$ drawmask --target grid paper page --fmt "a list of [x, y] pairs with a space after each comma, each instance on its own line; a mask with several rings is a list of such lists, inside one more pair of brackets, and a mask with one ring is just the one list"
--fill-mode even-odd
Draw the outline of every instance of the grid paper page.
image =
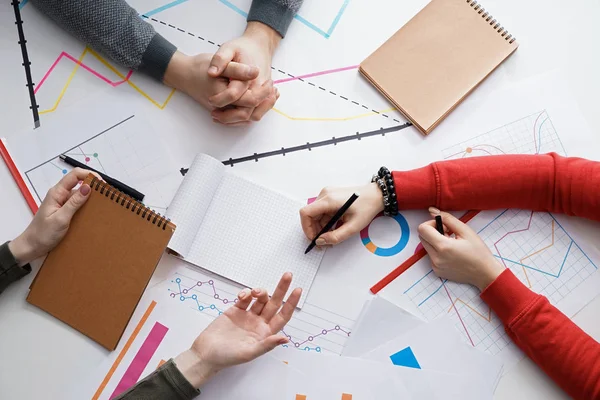
[[226, 175], [215, 195], [186, 260], [189, 262], [249, 287], [264, 287], [272, 293], [283, 273], [289, 271], [293, 273], [292, 288], [300, 287], [304, 290], [298, 307], [303, 305], [325, 252], [314, 249], [305, 256], [304, 252], [309, 243], [301, 228], [298, 213], [303, 204], [256, 184], [234, 175]]
[[205, 154], [199, 154], [195, 158], [167, 211], [167, 215], [177, 226], [176, 231], [169, 244], [169, 248], [184, 257], [188, 255], [200, 226], [225, 173], [225, 166], [217, 160]]

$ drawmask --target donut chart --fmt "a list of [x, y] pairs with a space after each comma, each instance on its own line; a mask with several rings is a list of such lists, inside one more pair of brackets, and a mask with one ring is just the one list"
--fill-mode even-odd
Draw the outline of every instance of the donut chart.
[[[400, 213], [392, 217], [399, 225], [401, 230], [401, 234], [399, 240], [394, 246], [387, 248], [378, 247], [372, 242], [369, 236], [369, 229], [370, 225], [363, 229], [360, 233], [360, 237], [363, 244], [370, 252], [378, 256], [387, 257], [394, 256], [401, 252], [405, 248], [408, 243], [410, 235], [410, 229], [407, 221]], [[385, 215], [381, 213], [376, 216], [374, 220]]]

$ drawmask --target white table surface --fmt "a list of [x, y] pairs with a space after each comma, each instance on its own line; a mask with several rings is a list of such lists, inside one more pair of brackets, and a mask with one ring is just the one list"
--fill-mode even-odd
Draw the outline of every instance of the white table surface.
[[[27, 304], [25, 298], [34, 273], [8, 288], [0, 297], [0, 399], [37, 399], [60, 398], [59, 394], [72, 382], [82, 378], [99, 365], [106, 356], [105, 351], [83, 336], [38, 309]], [[598, 116], [600, 84], [600, 51], [597, 27], [600, 16], [600, 3], [596, 0], [580, 0], [573, 2], [552, 0], [523, 2], [514, 0], [487, 0], [484, 5], [489, 9], [512, 10], [519, 29], [512, 28], [522, 45], [515, 56], [519, 57], [519, 63], [513, 63], [506, 71], [511, 80], [517, 81], [554, 68], [560, 69], [561, 75], [569, 84], [593, 132], [600, 133], [600, 121]], [[526, 359], [502, 378], [496, 392], [496, 399], [562, 399], [568, 397], [530, 361]], [[2, 215], [0, 226], [0, 242], [14, 238], [25, 228], [31, 218], [31, 214], [4, 164], [0, 162], [0, 208]], [[596, 298], [574, 318], [576, 324], [600, 341], [600, 298]], [[40, 265], [34, 265], [35, 272]]]

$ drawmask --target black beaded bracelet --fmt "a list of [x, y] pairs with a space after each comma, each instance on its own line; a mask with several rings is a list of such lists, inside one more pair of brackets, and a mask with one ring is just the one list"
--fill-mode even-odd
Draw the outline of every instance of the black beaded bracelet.
[[391, 173], [386, 167], [382, 166], [379, 170], [377, 174], [373, 175], [371, 182], [376, 182], [382, 192], [383, 198], [384, 211], [384, 215], [389, 216], [394, 216], [398, 214], [398, 206], [396, 193], [393, 178]]

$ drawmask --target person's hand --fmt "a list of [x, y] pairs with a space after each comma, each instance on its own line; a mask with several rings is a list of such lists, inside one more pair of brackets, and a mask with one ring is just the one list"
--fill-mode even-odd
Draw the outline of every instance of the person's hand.
[[337, 228], [320, 236], [315, 243], [319, 246], [332, 245], [340, 243], [365, 228], [383, 209], [383, 195], [375, 182], [360, 187], [348, 188], [324, 188], [314, 202], [304, 207], [300, 211], [301, 224], [304, 232], [309, 240], [313, 240], [319, 232], [342, 206], [354, 192], [360, 196], [344, 214], [341, 219], [344, 223]]
[[253, 106], [259, 105], [263, 100], [271, 94], [271, 89], [265, 87], [249, 90], [250, 82], [259, 76], [258, 67], [235, 62], [229, 63], [219, 77], [212, 77], [208, 75], [212, 55], [204, 53], [193, 56], [189, 56], [177, 51], [173, 56], [165, 73], [164, 83], [185, 93], [210, 111], [215, 110], [214, 100], [225, 99], [226, 101]]
[[[421, 241], [431, 260], [434, 273], [441, 278], [461, 283], [467, 283], [475, 286], [482, 291], [498, 277], [505, 269], [493, 255], [481, 238], [468, 226], [452, 215], [438, 210], [432, 207], [428, 210], [434, 216], [440, 214], [444, 225], [445, 235], [441, 235], [436, 229], [435, 220], [429, 221], [420, 225], [418, 230]], [[453, 232], [454, 238], [448, 235]]]
[[[199, 387], [214, 375], [223, 369], [232, 366], [248, 362], [283, 344], [288, 343], [288, 338], [279, 333], [290, 320], [301, 296], [302, 291], [299, 287], [292, 291], [284, 305], [283, 301], [292, 281], [292, 274], [288, 272], [283, 275], [271, 298], [265, 289], [246, 289], [239, 293], [236, 303], [210, 324], [196, 339], [189, 350], [179, 355], [175, 360], [178, 367], [183, 374], [194, 387]], [[255, 300], [251, 307], [251, 300]]]
[[[279, 96], [277, 89], [273, 88], [273, 83], [271, 79], [271, 66], [273, 54], [281, 39], [280, 34], [268, 26], [259, 22], [250, 21], [243, 35], [222, 45], [212, 58], [208, 72], [211, 77], [217, 77], [222, 76], [231, 62], [236, 62], [256, 66], [260, 70], [258, 77], [250, 82], [249, 90], [251, 92], [260, 90], [260, 94], [267, 94], [263, 100], [258, 104], [241, 99], [237, 101], [226, 92], [211, 98], [211, 103], [217, 108], [212, 112], [212, 116], [216, 121], [226, 124], [248, 121], [258, 121], [273, 107]], [[256, 100], [260, 96], [255, 96], [252, 100]], [[225, 107], [231, 105], [236, 107]]]
[[86, 178], [90, 172], [80, 168], [75, 168], [61, 179], [58, 184], [50, 189], [30, 224], [23, 233], [9, 244], [9, 249], [19, 263], [24, 265], [46, 254], [55, 247], [61, 241], [68, 231], [71, 220], [75, 214], [87, 200], [91, 191], [90, 185], [85, 184], [80, 186], [78, 190], [73, 190], [79, 182]]

